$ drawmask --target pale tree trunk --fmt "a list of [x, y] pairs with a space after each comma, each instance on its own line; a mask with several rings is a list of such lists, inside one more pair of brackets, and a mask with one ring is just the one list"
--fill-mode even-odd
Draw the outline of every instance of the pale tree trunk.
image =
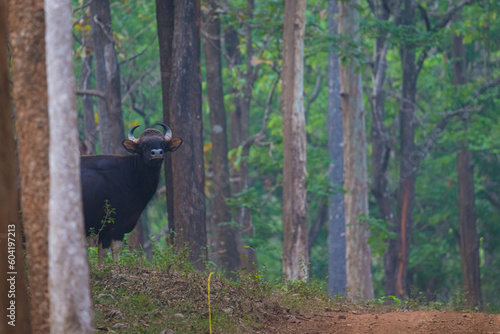
[[7, 0], [0, 0], [0, 102], [0, 131], [3, 137], [3, 142], [0, 146], [0, 252], [1, 256], [0, 261], [0, 316], [0, 333], [24, 334], [31, 333], [29, 314], [29, 310], [22, 244], [22, 236], [18, 213], [19, 213], [17, 184], [15, 160], [15, 149], [13, 127], [10, 102], [9, 73], [7, 27]]
[[[338, 52], [334, 50], [330, 50], [328, 58], [328, 148], [330, 161], [329, 172], [330, 183], [341, 187], [344, 183], [344, 179], [343, 170], [344, 166], [343, 151], [343, 137], [340, 90], [340, 78]], [[345, 227], [345, 205], [344, 194], [338, 190], [330, 196], [329, 215], [329, 226], [328, 249], [329, 266], [328, 289], [330, 295], [334, 296], [337, 294], [346, 295], [346, 250]], [[337, 36], [337, 23], [335, 17], [338, 12], [338, 5], [336, 0], [328, 0], [328, 6], [329, 34], [333, 36]]]
[[[476, 224], [475, 203], [474, 174], [472, 155], [468, 147], [467, 139], [459, 143], [461, 147], [457, 154], [457, 164], [459, 195], [460, 244], [460, 253], [461, 251], [463, 286], [468, 306], [472, 307], [479, 306], [482, 301], [481, 295], [480, 268], [479, 241]], [[463, 35], [452, 35], [452, 52], [453, 84], [458, 85], [462, 85], [466, 84], [466, 72], [465, 49], [463, 42]], [[467, 130], [467, 119], [464, 123]]]
[[[344, 188], [348, 192], [345, 196], [346, 232], [346, 257], [347, 287], [351, 298], [373, 299], [373, 289], [371, 269], [371, 252], [368, 243], [369, 231], [367, 223], [359, 217], [363, 214], [368, 214], [368, 194], [365, 125], [365, 112], [363, 102], [363, 96], [361, 74], [357, 60], [353, 58], [344, 65], [340, 65], [341, 90], [344, 145]], [[339, 2], [339, 17], [338, 32], [358, 44], [360, 39], [359, 33], [360, 21], [359, 13], [356, 8], [359, 4], [357, 0]]]
[[283, 269], [283, 278], [291, 280], [308, 280], [308, 232], [306, 224], [306, 142], [305, 117], [303, 99], [303, 73], [306, 0], [291, 0], [285, 2], [283, 42], [282, 99], [283, 137]]
[[[207, 243], [205, 211], [204, 177], [202, 127], [201, 96], [200, 53], [200, 4], [198, 0], [183, 1], [157, 0], [157, 14], [162, 72], [162, 83], [164, 110], [164, 118], [176, 136], [184, 139], [184, 144], [171, 160], [171, 165], [166, 167], [166, 186], [172, 185], [171, 192], [167, 189], [167, 196], [171, 196], [167, 205], [173, 212], [169, 214], [169, 225], [177, 234], [177, 240], [181, 246], [187, 241], [191, 250], [190, 258], [198, 269], [204, 269], [204, 263], [200, 260], [207, 257], [206, 247]], [[164, 65], [171, 65], [166, 74]], [[171, 173], [167, 173], [171, 167]]]
[[96, 85], [98, 90], [105, 93], [105, 99], [99, 99], [99, 129], [101, 148], [103, 154], [116, 154], [125, 153], [121, 144], [124, 138], [124, 130], [121, 106], [120, 78], [119, 67], [117, 60], [113, 35], [111, 15], [108, 0], [95, 0], [90, 2], [91, 26], [96, 67], [95, 65]]
[[49, 127], [48, 120], [45, 51], [45, 35], [44, 4], [42, 0], [35, 1], [11, 1], [9, 7], [9, 30], [12, 49], [12, 67], [14, 87], [13, 94], [16, 111], [16, 127], [18, 139], [18, 150], [21, 187], [21, 210], [26, 242], [30, 289], [30, 312], [32, 328], [36, 328], [37, 333], [49, 333], [49, 309], [48, 282], [48, 212], [49, 166], [47, 151], [49, 144]]
[[93, 333], [92, 322], [92, 303], [90, 297], [90, 281], [87, 254], [85, 244], [83, 214], [82, 210], [78, 142], [76, 101], [74, 93], [75, 87], [72, 56], [72, 15], [71, 2], [67, 0], [47, 0], [45, 9], [46, 13], [47, 79], [49, 102], [50, 138], [49, 160], [50, 167], [49, 236], [49, 284], [51, 315], [51, 333]]
[[214, 206], [213, 219], [216, 229], [216, 239], [215, 250], [219, 266], [224, 269], [229, 277], [237, 278], [234, 273], [238, 268], [239, 258], [237, 249], [235, 228], [230, 225], [231, 219], [231, 212], [226, 200], [231, 196], [230, 192], [227, 137], [226, 112], [224, 102], [221, 54], [221, 24], [218, 12], [219, 8], [216, 1], [212, 0], [209, 3], [209, 10], [204, 27], [208, 36], [204, 42], [206, 65], [207, 89], [210, 111], [210, 116], [212, 147], [212, 162], [214, 190]]

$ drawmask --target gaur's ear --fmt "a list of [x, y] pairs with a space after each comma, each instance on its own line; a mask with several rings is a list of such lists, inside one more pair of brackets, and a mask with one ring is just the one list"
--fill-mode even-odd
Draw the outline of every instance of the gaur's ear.
[[128, 152], [133, 153], [138, 153], [139, 149], [138, 145], [132, 141], [130, 140], [124, 140], [122, 143], [123, 146]]
[[175, 151], [182, 145], [183, 141], [181, 138], [176, 137], [176, 138], [171, 139], [168, 144], [169, 149], [168, 150], [172, 152]]

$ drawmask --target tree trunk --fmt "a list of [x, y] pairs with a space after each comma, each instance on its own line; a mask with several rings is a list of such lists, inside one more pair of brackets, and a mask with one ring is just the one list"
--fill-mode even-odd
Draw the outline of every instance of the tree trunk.
[[136, 225], [133, 231], [129, 234], [128, 245], [130, 251], [139, 251], [143, 250], [144, 242], [143, 226], [143, 222], [142, 215], [138, 220]]
[[309, 259], [308, 254], [308, 232], [306, 224], [306, 142], [305, 117], [303, 99], [303, 83], [304, 43], [306, 0], [291, 0], [285, 2], [283, 42], [282, 100], [283, 136], [283, 273], [284, 279], [295, 280], [307, 280]]
[[[475, 203], [474, 176], [472, 155], [465, 140], [460, 143], [462, 147], [457, 154], [457, 163], [459, 194], [460, 245], [460, 250], [462, 259], [462, 267], [463, 285], [466, 296], [467, 303], [469, 307], [479, 306], [482, 302], [481, 292], [480, 273], [479, 241], [476, 224]], [[453, 77], [453, 84], [458, 85], [462, 85], [466, 84], [466, 72], [465, 49], [463, 42], [463, 36], [454, 34], [452, 38], [452, 55]], [[465, 122], [465, 129], [467, 129], [467, 119]]]
[[[365, 126], [362, 84], [358, 61], [351, 59], [347, 64], [340, 66], [342, 108], [344, 147], [344, 188], [347, 192], [345, 198], [346, 204], [345, 208], [346, 218], [346, 259], [347, 285], [350, 297], [368, 299], [373, 298], [373, 290], [371, 270], [371, 252], [368, 243], [369, 232], [367, 223], [360, 220], [360, 215], [368, 213], [368, 195], [366, 149]], [[339, 2], [339, 17], [338, 32], [356, 43], [360, 40], [359, 31], [360, 17], [356, 8], [358, 1]]]
[[[238, 100], [239, 106], [236, 110], [239, 111], [236, 121], [239, 121], [239, 137], [240, 141], [238, 146], [242, 146], [240, 167], [237, 174], [238, 180], [235, 185], [233, 193], [238, 193], [248, 189], [248, 158], [250, 149], [250, 145], [243, 145], [249, 139], [249, 117], [254, 86], [259, 70], [259, 65], [254, 66], [252, 62], [254, 51], [252, 33], [253, 30], [251, 22], [254, 14], [254, 0], [247, 0], [247, 6], [246, 10], [247, 20], [244, 24], [244, 31], [246, 50], [246, 71], [244, 77], [245, 83], [241, 89]], [[254, 231], [251, 212], [247, 207], [242, 207], [237, 210], [234, 218], [240, 225], [240, 234], [238, 246], [238, 250], [240, 255], [240, 268], [246, 268], [247, 272], [251, 272], [257, 269], [257, 260], [255, 252], [252, 248], [245, 248], [241, 238], [241, 234], [246, 234], [250, 237], [253, 237]]]
[[[163, 120], [165, 124], [170, 124], [170, 85], [172, 74], [172, 44], [174, 32], [174, 0], [156, 0], [157, 29], [158, 33], [160, 60], [162, 90], [163, 112]], [[169, 228], [171, 231], [175, 230], [174, 225], [174, 197], [172, 165], [171, 154], [165, 155], [165, 176], [166, 196], [168, 219]], [[174, 236], [173, 234], [169, 237], [173, 240]]]
[[470, 150], [466, 150], [457, 152], [457, 166], [458, 174], [459, 196], [460, 226], [460, 250], [462, 258], [462, 264], [463, 284], [467, 302], [469, 306], [474, 307], [481, 304], [481, 292], [480, 277], [479, 240], [476, 225], [475, 206], [474, 183], [474, 178], [472, 156]]
[[[340, 94], [340, 78], [338, 52], [331, 49], [328, 55], [328, 148], [330, 161], [329, 172], [330, 183], [341, 187], [344, 183], [343, 167], [344, 169], [343, 147], [342, 110]], [[329, 223], [328, 250], [329, 266], [328, 290], [331, 296], [346, 294], [346, 251], [345, 228], [345, 204], [344, 195], [340, 190], [330, 196], [329, 215], [328, 219]], [[328, 5], [329, 34], [332, 36], [338, 35], [337, 23], [335, 17], [338, 12], [338, 5], [336, 0], [329, 0]]]
[[[93, 97], [90, 95], [84, 95], [82, 99], [83, 109], [84, 131], [85, 155], [92, 155], [96, 154], [97, 131], [95, 121], [94, 114], [94, 110]], [[82, 89], [87, 90], [91, 89], [92, 58], [92, 55], [88, 55], [82, 59], [81, 82]]]
[[95, 69], [97, 89], [106, 94], [105, 99], [99, 99], [99, 131], [101, 143], [101, 149], [103, 154], [118, 154], [126, 152], [122, 148], [121, 144], [124, 138], [124, 130], [121, 106], [120, 77], [119, 68], [115, 51], [115, 47], [113, 35], [111, 15], [109, 5], [109, 0], [90, 1], [91, 27], [96, 65]]
[[[191, 250], [190, 258], [198, 269], [204, 269], [204, 263], [200, 260], [206, 256], [206, 234], [202, 127], [201, 100], [200, 48], [199, 27], [200, 21], [200, 5], [198, 0], [185, 1], [176, 0], [173, 4], [169, 1], [159, 3], [157, 16], [160, 45], [160, 56], [165, 58], [162, 63], [171, 64], [170, 70], [163, 78], [162, 82], [163, 90], [169, 90], [162, 95], [170, 100], [163, 102], [169, 105], [167, 110], [169, 124], [176, 135], [184, 139], [184, 145], [171, 163], [172, 196], [175, 200], [172, 205], [173, 213], [173, 219], [169, 216], [169, 224], [177, 234], [177, 241], [182, 245], [187, 241]], [[163, 12], [173, 7], [173, 12]], [[167, 16], [174, 14], [173, 21]], [[168, 83], [165, 77], [170, 78]], [[171, 45], [166, 46], [171, 40]]]
[[49, 253], [50, 259], [49, 284], [51, 315], [51, 333], [93, 333], [92, 322], [92, 303], [90, 297], [90, 282], [88, 261], [85, 243], [81, 193], [78, 142], [76, 101], [74, 93], [75, 85], [73, 70], [72, 41], [72, 12], [70, 0], [47, 0], [45, 8], [46, 15], [47, 79], [49, 102], [50, 140], [49, 160], [50, 164], [49, 239]]
[[15, 158], [15, 149], [10, 100], [7, 24], [7, 0], [0, 0], [0, 102], [0, 132], [3, 136], [4, 140], [0, 148], [0, 254], [2, 254], [0, 261], [0, 307], [0, 333], [7, 333], [18, 334], [31, 333], [29, 313], [29, 306], [25, 273], [21, 228], [19, 218], [18, 196]]
[[[372, 183], [371, 192], [375, 198], [381, 219], [387, 221], [391, 229], [394, 229], [394, 217], [392, 201], [390, 193], [387, 174], [391, 150], [389, 134], [384, 122], [385, 106], [385, 98], [384, 89], [387, 66], [387, 53], [389, 45], [387, 41], [387, 35], [376, 37], [373, 53], [372, 90], [371, 102], [372, 110], [371, 139], [372, 143]], [[386, 251], [384, 255], [384, 263], [385, 295], [395, 295], [395, 268], [392, 264], [398, 259], [394, 255]], [[374, 7], [375, 15], [379, 20], [388, 21], [390, 14], [388, 10], [388, 6], [387, 1], [374, 1], [375, 9]], [[392, 239], [388, 239], [386, 243], [391, 244], [391, 249], [394, 248], [396, 240]]]
[[48, 333], [50, 316], [49, 311], [48, 278], [48, 216], [49, 164], [47, 152], [49, 145], [49, 130], [47, 104], [47, 90], [46, 81], [44, 4], [42, 0], [35, 1], [11, 1], [9, 7], [9, 29], [12, 48], [12, 66], [14, 87], [13, 94], [16, 111], [16, 126], [18, 141], [18, 150], [21, 187], [21, 205], [23, 225], [26, 238], [27, 256], [29, 273], [30, 295], [30, 312], [32, 328], [36, 328], [37, 333]]
[[[400, 150], [401, 154], [400, 169], [400, 180], [398, 196], [398, 212], [397, 221], [399, 225], [395, 224], [395, 231], [397, 235], [396, 243], [389, 243], [389, 247], [388, 251], [392, 256], [392, 261], [391, 270], [396, 273], [395, 282], [396, 297], [400, 298], [406, 296], [407, 292], [406, 282], [409, 254], [409, 244], [411, 239], [412, 213], [413, 212], [416, 174], [416, 169], [422, 158], [422, 152], [415, 149], [414, 141], [415, 129], [416, 94], [417, 70], [415, 59], [415, 46], [411, 43], [406, 43], [401, 46], [402, 82], [402, 98], [404, 99], [400, 106]], [[415, 23], [415, 9], [416, 5], [413, 0], [404, 0], [402, 12], [402, 26], [414, 27]]]
[[213, 221], [216, 227], [216, 241], [215, 248], [219, 266], [225, 270], [229, 277], [237, 278], [232, 272], [238, 269], [239, 258], [237, 249], [235, 228], [230, 225], [231, 219], [231, 211], [225, 200], [231, 196], [230, 191], [228, 157], [227, 130], [222, 77], [221, 48], [221, 23], [219, 18], [217, 2], [213, 0], [209, 2], [209, 10], [204, 27], [208, 36], [205, 40], [204, 45], [206, 64], [207, 89], [210, 111], [210, 116], [212, 147], [212, 162], [214, 189], [214, 204]]

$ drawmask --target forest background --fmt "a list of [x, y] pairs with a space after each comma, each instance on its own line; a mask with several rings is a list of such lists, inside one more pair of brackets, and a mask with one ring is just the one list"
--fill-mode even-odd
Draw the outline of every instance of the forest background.
[[[483, 300], [488, 303], [500, 303], [496, 279], [500, 274], [500, 244], [495, 242], [500, 236], [499, 158], [498, 75], [500, 32], [498, 3], [489, 0], [453, 2], [431, 0], [414, 3], [412, 16], [399, 15], [397, 10], [385, 8], [392, 2], [361, 1], [355, 8], [360, 14], [359, 41], [342, 35], [332, 35], [329, 29], [328, 2], [311, 0], [307, 2], [305, 27], [303, 84], [307, 156], [307, 216], [310, 279], [326, 283], [328, 275], [328, 226], [330, 197], [345, 193], [342, 183], [332, 183], [329, 176], [330, 162], [328, 139], [328, 52], [338, 52], [342, 64], [359, 63], [356, 71], [361, 74], [366, 122], [369, 211], [360, 218], [369, 224], [374, 296], [383, 296], [389, 291], [384, 280], [384, 253], [395, 252], [390, 245], [402, 233], [397, 227], [398, 205], [404, 197], [400, 182], [403, 162], [410, 160], [414, 185], [408, 255], [406, 290], [410, 295], [422, 293], [430, 300], [448, 301], [454, 298], [463, 298], [463, 291], [460, 220], [459, 183], [458, 152], [469, 152], [471, 161], [465, 164], [473, 167], [473, 182], [467, 196], [475, 206], [467, 207], [468, 212], [475, 212], [481, 286]], [[222, 223], [231, 227], [243, 226], [240, 248], [272, 280], [281, 280], [282, 271], [283, 138], [281, 105], [284, 5], [282, 1], [222, 1], [214, 4], [221, 21], [222, 81], [228, 129], [230, 181], [232, 193], [228, 201], [233, 219]], [[119, 67], [123, 122], [125, 130], [139, 124], [144, 129], [163, 119], [160, 55], [155, 3], [150, 1], [124, 1], [110, 1], [113, 39]], [[75, 74], [81, 90], [94, 95], [93, 103], [84, 108], [84, 100], [78, 100], [81, 153], [104, 153], [99, 140], [98, 92], [87, 92], [96, 88], [96, 77], [93, 73], [90, 10], [83, 1], [73, 1]], [[207, 78], [206, 46], [214, 38], [207, 30], [207, 15], [214, 12], [213, 3], [202, 1], [201, 8], [204, 22], [201, 26], [202, 48], [201, 65], [202, 87], [203, 143], [208, 246], [215, 244], [217, 226], [213, 219], [215, 192], [214, 167], [216, 163], [211, 126]], [[169, 232], [165, 203], [166, 189], [162, 178], [158, 193], [141, 218], [140, 242], [147, 253], [151, 251], [152, 241], [163, 243]], [[405, 49], [414, 50], [414, 98], [408, 97], [405, 87]], [[382, 89], [377, 91], [379, 61], [381, 36], [386, 59]], [[384, 216], [378, 188], [383, 178], [392, 216]], [[402, 104], [412, 108], [411, 130], [403, 130]], [[404, 137], [413, 131], [414, 136], [408, 160], [403, 159]], [[234, 102], [239, 98], [248, 98], [248, 119], [234, 120], [242, 115], [241, 104]], [[383, 114], [376, 114], [376, 93], [383, 96]], [[380, 146], [385, 150], [382, 166], [376, 163]], [[94, 129], [89, 129], [87, 109], [92, 110]], [[246, 186], [241, 184], [241, 172], [249, 174]], [[457, 81], [457, 66], [463, 69], [462, 79]], [[383, 131], [379, 132], [374, 118], [381, 120]], [[214, 254], [209, 246], [209, 259]]]

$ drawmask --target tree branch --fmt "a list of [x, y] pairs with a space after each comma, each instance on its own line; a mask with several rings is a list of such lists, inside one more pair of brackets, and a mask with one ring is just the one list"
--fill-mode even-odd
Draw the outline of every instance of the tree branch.
[[98, 90], [88, 89], [78, 89], [74, 91], [78, 95], [87, 95], [96, 96], [104, 99], [105, 97], [106, 99], [106, 93]]
[[143, 50], [135, 55], [131, 56], [131, 57], [119, 62], [119, 66], [120, 66], [133, 60], [143, 55], [147, 50], [153, 43], [156, 39], [157, 35], [155, 35]]
[[434, 28], [431, 30], [435, 31], [439, 31], [438, 30], [443, 28], [448, 24], [455, 14], [465, 6], [472, 4], [476, 2], [479, 2], [479, 0], [464, 0], [458, 4], [457, 5], [452, 7], [447, 13], [445, 13], [440, 22], [438, 22]]
[[268, 94], [265, 110], [265, 111], [262, 123], [262, 127], [259, 132], [253, 135], [244, 142], [242, 144], [244, 150], [250, 148], [251, 146], [255, 141], [260, 139], [265, 136], [265, 131], [266, 131], [269, 118], [270, 111], [270, 107], [272, 100], [273, 95], [278, 83], [280, 79], [280, 77], [278, 74], [277, 78], [273, 84], [271, 89]]
[[122, 100], [121, 101], [122, 105], [124, 103], [131, 93], [136, 87], [140, 82], [141, 84], [142, 80], [145, 76], [150, 74], [154, 68], [156, 68], [160, 62], [159, 59], [152, 67], [145, 72], [132, 84], [128, 90], [123, 96]]
[[326, 75], [324, 74], [320, 74], [316, 77], [316, 81], [311, 98], [310, 97], [307, 101], [307, 104], [305, 110], [305, 114], [307, 114], [312, 104], [317, 98], [319, 96], [319, 92], [320, 92], [322, 78]]
[[91, 4], [92, 0], [89, 0], [89, 1], [81, 6], [74, 9], [72, 13], [74, 14], [79, 11], [82, 10], [87, 7]]

